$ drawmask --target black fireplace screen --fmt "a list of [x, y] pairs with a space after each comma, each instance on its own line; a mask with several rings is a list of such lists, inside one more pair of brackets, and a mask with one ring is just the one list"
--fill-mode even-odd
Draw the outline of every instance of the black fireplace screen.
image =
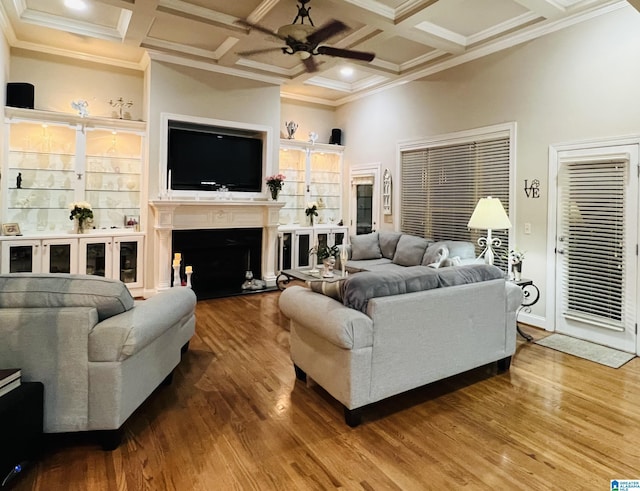
[[[251, 271], [254, 278], [262, 278], [261, 262], [262, 258], [262, 228], [237, 229], [174, 230], [172, 236], [172, 258], [175, 252], [182, 253], [181, 277], [185, 278], [184, 270], [186, 266], [192, 266], [193, 272], [191, 279], [192, 287], [198, 298], [203, 299], [234, 295], [243, 292], [242, 286], [245, 281], [247, 271]], [[170, 263], [167, 267], [171, 268], [171, 278], [173, 278], [173, 270]]]

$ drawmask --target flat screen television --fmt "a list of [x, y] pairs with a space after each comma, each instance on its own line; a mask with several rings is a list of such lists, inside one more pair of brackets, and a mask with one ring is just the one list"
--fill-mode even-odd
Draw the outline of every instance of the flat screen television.
[[256, 132], [222, 128], [175, 121], [169, 121], [168, 130], [168, 154], [167, 169], [171, 171], [171, 189], [180, 190], [211, 191], [224, 186], [233, 192], [262, 192], [263, 146], [262, 136]]

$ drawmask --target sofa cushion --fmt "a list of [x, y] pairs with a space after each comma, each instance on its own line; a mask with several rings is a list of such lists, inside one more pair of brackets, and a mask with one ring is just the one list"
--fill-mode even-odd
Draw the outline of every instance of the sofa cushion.
[[372, 272], [362, 272], [345, 279], [343, 294], [343, 305], [366, 313], [369, 299], [374, 298], [427, 290], [431, 289], [472, 283], [504, 278], [504, 274], [498, 267], [482, 264], [472, 264], [453, 268], [435, 269], [424, 266], [407, 267], [396, 271]]
[[384, 258], [379, 258], [377, 259], [372, 259], [355, 261], [349, 260], [346, 263], [346, 268], [348, 272], [353, 273], [363, 271], [367, 271], [375, 269], [382, 265], [391, 264], [391, 260]]
[[449, 257], [449, 251], [446, 245], [439, 242], [438, 243], [430, 244], [427, 248], [423, 256], [422, 261], [422, 265], [437, 268], [441, 267], [443, 262]]
[[382, 254], [380, 249], [378, 232], [373, 232], [368, 234], [354, 235], [350, 236], [351, 250], [351, 259], [354, 260], [377, 259], [381, 258]]
[[404, 234], [396, 232], [379, 231], [379, 243], [382, 255], [384, 258], [393, 259], [399, 239]]
[[0, 308], [11, 307], [41, 308], [72, 307], [93, 307], [97, 309], [99, 321], [103, 320], [131, 309], [134, 305], [134, 299], [125, 285], [120, 281], [89, 275], [76, 275], [49, 273], [40, 274], [30, 273], [16, 273], [0, 275]]
[[448, 268], [438, 269], [439, 287], [445, 287], [487, 281], [497, 279], [505, 278], [505, 274], [496, 266], [484, 264], [471, 264], [458, 267]]
[[307, 286], [313, 291], [325, 295], [341, 302], [342, 302], [343, 296], [342, 290], [345, 279], [335, 281], [307, 281]]
[[403, 266], [416, 266], [421, 264], [426, 249], [430, 242], [428, 239], [406, 234], [403, 234], [399, 239], [393, 259], [393, 263]]

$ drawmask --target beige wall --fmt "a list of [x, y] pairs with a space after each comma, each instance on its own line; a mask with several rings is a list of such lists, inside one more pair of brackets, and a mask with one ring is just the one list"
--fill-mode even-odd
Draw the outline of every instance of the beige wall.
[[72, 101], [82, 99], [88, 101], [89, 115], [99, 117], [118, 117], [116, 110], [109, 104], [109, 100], [116, 100], [121, 97], [126, 101], [133, 101], [133, 106], [126, 110], [131, 114], [126, 119], [143, 120], [143, 72], [111, 66], [13, 48], [11, 52], [10, 82], [26, 82], [35, 85], [35, 109], [67, 113], [75, 113], [70, 105]]
[[307, 103], [299, 101], [282, 100], [281, 105], [281, 116], [279, 130], [280, 138], [287, 138], [287, 133], [285, 127], [285, 123], [289, 121], [295, 121], [299, 126], [293, 138], [297, 140], [308, 141], [310, 132], [314, 132], [318, 134], [317, 143], [329, 143], [331, 135], [331, 130], [336, 127], [335, 122], [335, 109], [331, 107]]
[[[426, 137], [500, 123], [514, 121], [518, 124], [517, 143], [516, 198], [514, 246], [527, 252], [522, 275], [533, 278], [542, 291], [541, 301], [532, 310], [540, 326], [546, 324], [545, 313], [547, 270], [552, 271], [554, 258], [546, 256], [548, 195], [548, 163], [549, 146], [556, 143], [631, 134], [640, 135], [638, 84], [640, 77], [640, 14], [630, 7], [591, 20], [564, 30], [436, 75], [425, 80], [412, 83], [353, 102], [338, 109], [336, 122], [348, 136], [345, 161], [351, 164], [379, 161], [386, 167], [394, 169], [394, 181], [398, 182], [396, 146], [399, 141]], [[525, 180], [539, 179], [541, 183], [541, 199], [527, 199], [523, 188]], [[531, 223], [532, 234], [524, 235], [524, 222]], [[398, 226], [398, 210], [394, 209], [394, 224], [387, 227]]]

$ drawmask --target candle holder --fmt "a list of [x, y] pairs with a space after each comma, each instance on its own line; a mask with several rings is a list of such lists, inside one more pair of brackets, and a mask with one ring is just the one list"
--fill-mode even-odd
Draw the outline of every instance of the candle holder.
[[173, 266], [174, 275], [173, 280], [173, 287], [181, 286], [180, 269], [180, 265], [178, 264]]
[[346, 262], [348, 258], [344, 244], [343, 243], [343, 247], [340, 253], [340, 260], [342, 277], [346, 277]]
[[186, 274], [187, 280], [186, 287], [188, 288], [192, 288], [191, 279], [192, 271], [187, 271]]
[[311, 268], [308, 273], [315, 273], [319, 272], [318, 268], [317, 267], [317, 252], [314, 251], [309, 254], [310, 264], [311, 262]]

